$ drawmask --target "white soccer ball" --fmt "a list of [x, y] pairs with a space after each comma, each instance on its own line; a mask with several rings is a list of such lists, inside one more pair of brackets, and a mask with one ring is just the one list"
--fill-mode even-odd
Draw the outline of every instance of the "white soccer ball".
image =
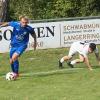
[[10, 80], [9, 81], [17, 79], [16, 78], [16, 77], [15, 73], [11, 72], [8, 72], [6, 75], [6, 80]]

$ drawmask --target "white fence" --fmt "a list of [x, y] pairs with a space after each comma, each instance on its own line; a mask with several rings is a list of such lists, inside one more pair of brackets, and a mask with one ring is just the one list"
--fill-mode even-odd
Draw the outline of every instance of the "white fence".
[[[82, 41], [93, 42], [97, 44], [100, 44], [100, 19], [89, 19], [87, 20], [83, 19], [85, 20], [80, 20], [64, 21], [48, 22], [44, 22], [32, 23], [29, 25], [33, 27], [36, 33], [37, 37], [37, 49], [55, 48], [64, 47], [69, 47], [72, 42], [82, 40]], [[1, 53], [8, 52], [9, 52], [10, 46], [10, 41], [12, 29], [12, 27], [5, 27], [0, 29], [0, 51]], [[33, 40], [31, 36], [30, 35], [30, 40], [28, 45], [28, 49], [27, 50], [33, 49], [32, 48], [33, 43], [34, 45], [34, 38]]]

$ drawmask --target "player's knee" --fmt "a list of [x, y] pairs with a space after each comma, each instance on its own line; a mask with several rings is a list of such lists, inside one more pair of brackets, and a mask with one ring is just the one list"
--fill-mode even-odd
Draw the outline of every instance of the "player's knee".
[[12, 60], [13, 62], [17, 60], [19, 58], [14, 57], [13, 59], [12, 57]]
[[16, 61], [18, 58], [17, 56], [13, 56], [12, 58], [12, 62]]
[[72, 57], [70, 56], [65, 56], [63, 57], [64, 61], [70, 60]]
[[18, 59], [19, 55], [16, 53], [11, 57], [13, 58], [11, 58], [13, 62]]
[[69, 55], [67, 57], [69, 61], [72, 57], [72, 55]]

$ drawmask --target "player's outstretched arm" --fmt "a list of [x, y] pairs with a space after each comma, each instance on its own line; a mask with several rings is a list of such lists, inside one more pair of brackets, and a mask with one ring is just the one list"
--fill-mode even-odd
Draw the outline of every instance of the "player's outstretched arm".
[[3, 27], [5, 27], [9, 25], [9, 23], [7, 22], [0, 22], [0, 28]]
[[35, 32], [32, 34], [31, 35], [34, 39], [34, 50], [36, 50], [37, 42], [37, 40]]
[[90, 64], [88, 57], [85, 57], [85, 62], [87, 66], [89, 69], [89, 70], [93, 70]]

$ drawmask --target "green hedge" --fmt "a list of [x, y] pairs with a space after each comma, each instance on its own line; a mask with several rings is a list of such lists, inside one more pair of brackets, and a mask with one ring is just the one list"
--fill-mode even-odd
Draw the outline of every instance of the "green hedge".
[[100, 1], [98, 0], [9, 0], [8, 9], [8, 15], [7, 19], [8, 21], [11, 20], [18, 20], [18, 16], [21, 15], [27, 15], [30, 19], [35, 20], [43, 19], [58, 18], [73, 17], [90, 16], [96, 16], [100, 15]]

